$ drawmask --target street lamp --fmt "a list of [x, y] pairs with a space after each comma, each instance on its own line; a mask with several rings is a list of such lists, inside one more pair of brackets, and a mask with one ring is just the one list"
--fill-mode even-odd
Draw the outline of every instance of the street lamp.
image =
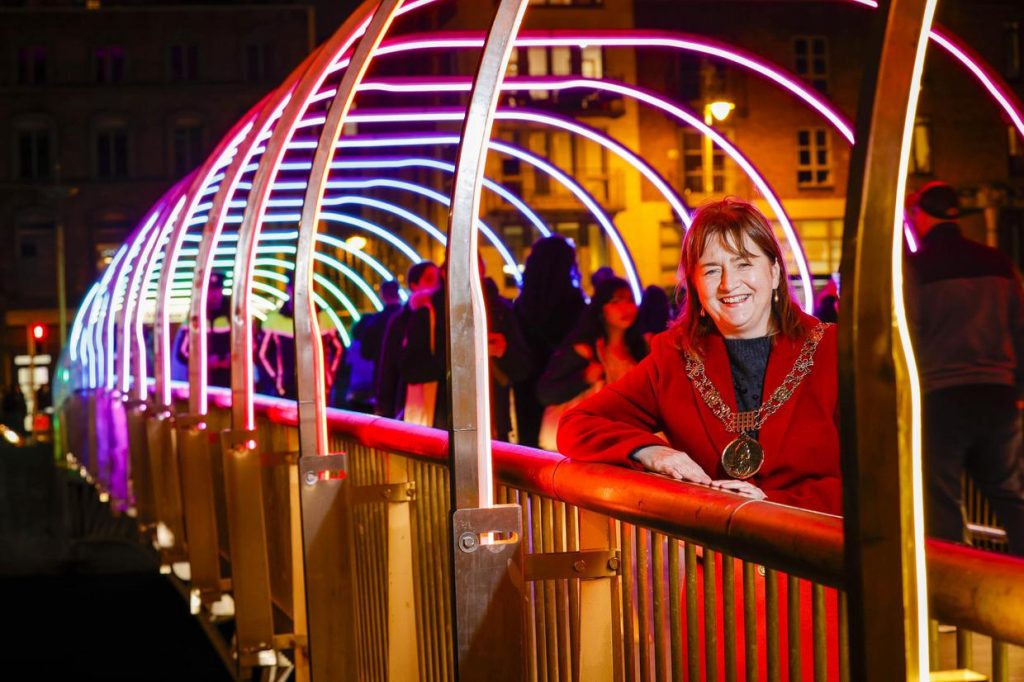
[[[713, 154], [713, 141], [709, 135], [705, 135], [703, 139], [703, 151], [702, 160], [704, 195], [711, 195], [714, 191]], [[735, 107], [734, 102], [723, 100], [715, 100], [704, 104], [704, 123], [710, 127], [716, 122], [722, 122], [728, 117]]]

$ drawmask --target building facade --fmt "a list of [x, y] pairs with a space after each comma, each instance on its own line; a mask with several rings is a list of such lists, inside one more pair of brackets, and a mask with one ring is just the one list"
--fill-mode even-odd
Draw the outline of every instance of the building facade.
[[0, 71], [0, 293], [2, 386], [12, 382], [13, 355], [25, 353], [26, 325], [40, 321], [50, 326], [49, 352], [58, 348], [58, 232], [63, 232], [68, 324], [87, 288], [148, 209], [169, 186], [198, 166], [235, 121], [287, 75], [313, 47], [313, 9], [303, 4], [172, 5], [165, 3], [35, 2], [19, 8], [0, 9], [0, 40], [4, 46]]

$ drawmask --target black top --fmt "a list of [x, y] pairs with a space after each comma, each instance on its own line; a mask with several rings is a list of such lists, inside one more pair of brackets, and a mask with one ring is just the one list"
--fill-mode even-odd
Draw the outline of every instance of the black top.
[[[772, 344], [770, 336], [749, 339], [724, 339], [729, 361], [739, 411], [755, 411], [761, 406], [765, 375]], [[757, 430], [748, 434], [756, 440]]]

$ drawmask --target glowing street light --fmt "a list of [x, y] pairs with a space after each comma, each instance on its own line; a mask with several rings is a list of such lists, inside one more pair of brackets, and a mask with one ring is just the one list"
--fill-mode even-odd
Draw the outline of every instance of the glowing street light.
[[[708, 196], [714, 192], [713, 151], [713, 143], [710, 136], [705, 135], [703, 139], [703, 148], [702, 161], [704, 193]], [[716, 122], [722, 123], [736, 107], [732, 101], [720, 100], [715, 100], [705, 104], [703, 113], [705, 125], [711, 126]]]

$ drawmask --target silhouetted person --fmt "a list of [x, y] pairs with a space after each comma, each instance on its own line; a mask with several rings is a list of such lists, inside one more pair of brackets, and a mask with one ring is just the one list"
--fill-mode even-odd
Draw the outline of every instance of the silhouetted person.
[[1006, 532], [1011, 553], [1024, 555], [1024, 467], [1022, 463], [1020, 401], [1024, 394], [1024, 289], [1011, 261], [1001, 252], [963, 237], [958, 224], [961, 212], [956, 191], [944, 182], [929, 182], [908, 201], [908, 214], [920, 238], [920, 250], [908, 256], [908, 302], [916, 338], [914, 345], [924, 392], [924, 446], [927, 498], [927, 527], [930, 535], [957, 542], [965, 540], [961, 477], [965, 470], [988, 499]]
[[[208, 381], [211, 386], [231, 387], [230, 299], [223, 294], [223, 275], [214, 271], [210, 276], [207, 297], [206, 313], [208, 321], [207, 334], [207, 369]], [[184, 332], [179, 331], [178, 360], [186, 367], [186, 377], [189, 358], [189, 335], [186, 328]]]
[[579, 275], [575, 249], [569, 241], [562, 237], [555, 235], [535, 241], [525, 265], [521, 292], [513, 307], [530, 355], [532, 371], [524, 380], [514, 385], [518, 440], [520, 444], [537, 447], [541, 420], [544, 410], [536, 395], [537, 381], [555, 351], [573, 328], [586, 303], [579, 287]]
[[652, 285], [645, 288], [637, 313], [636, 324], [648, 345], [653, 336], [666, 330], [671, 313], [668, 295], [663, 288]]
[[375, 410], [378, 415], [390, 418], [402, 418], [406, 395], [405, 383], [400, 372], [402, 346], [405, 339], [406, 327], [412, 311], [426, 304], [440, 284], [440, 271], [437, 265], [428, 261], [422, 261], [410, 267], [406, 279], [410, 294], [408, 301], [399, 312], [390, 318], [381, 343], [381, 349], [375, 365]]

